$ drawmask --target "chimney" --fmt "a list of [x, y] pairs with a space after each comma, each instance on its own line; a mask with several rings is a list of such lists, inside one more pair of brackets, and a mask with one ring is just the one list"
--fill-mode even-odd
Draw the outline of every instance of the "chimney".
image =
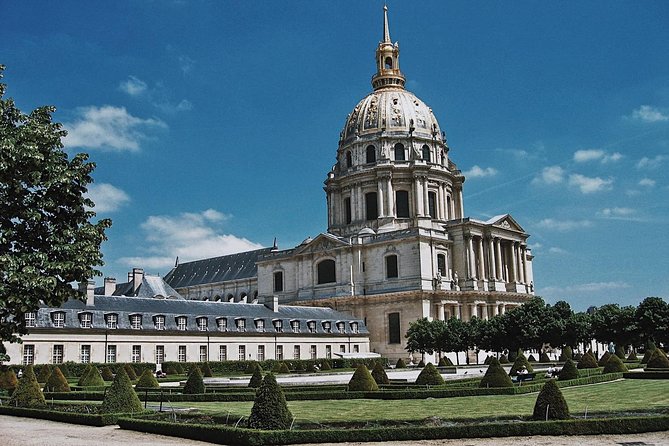
[[264, 305], [271, 310], [276, 313], [279, 309], [279, 297], [275, 295], [267, 297], [264, 298]]
[[79, 285], [79, 290], [86, 293], [86, 306], [94, 306], [94, 298], [95, 282], [92, 280], [85, 282], [81, 282]]
[[105, 278], [104, 279], [104, 293], [102, 293], [106, 296], [112, 296], [116, 289], [116, 279], [111, 277], [107, 277]]
[[133, 268], [132, 273], [133, 290], [133, 294], [136, 293], [142, 282], [144, 274], [144, 270], [141, 268]]

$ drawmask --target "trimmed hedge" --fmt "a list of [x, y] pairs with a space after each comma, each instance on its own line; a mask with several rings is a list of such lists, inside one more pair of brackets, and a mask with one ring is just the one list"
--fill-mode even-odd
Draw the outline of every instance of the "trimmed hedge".
[[389, 380], [388, 376], [383, 367], [380, 363], [376, 363], [372, 371], [371, 370], [371, 375], [374, 380], [378, 385], [382, 385], [389, 384]]
[[587, 353], [582, 356], [577, 365], [578, 370], [587, 369], [595, 369], [599, 367], [599, 366], [595, 358], [589, 350]]
[[46, 383], [48, 380], [52, 372], [51, 366], [49, 364], [45, 364], [40, 366], [39, 371], [36, 376], [38, 383]]
[[104, 381], [113, 381], [114, 377], [114, 375], [111, 369], [107, 366], [105, 366], [102, 370], [101, 375]]
[[100, 413], [136, 413], [142, 411], [142, 405], [124, 368], [120, 368], [117, 373], [115, 378], [111, 386], [107, 391], [100, 409]]
[[32, 366], [28, 365], [25, 370], [24, 373], [12, 395], [9, 401], [9, 405], [19, 407], [38, 408], [42, 408], [46, 406], [46, 401], [38, 383]]
[[[134, 368], [131, 364], [126, 363], [125, 365], [124, 363], [123, 369], [126, 373], [128, 377], [131, 381], [133, 381], [137, 379], [137, 374]], [[116, 371], [118, 375], [120, 369]]]
[[[257, 391], [249, 419], [248, 426], [255, 429], [278, 430], [290, 428], [293, 420], [293, 417], [287, 406], [285, 397], [280, 386], [278, 384], [275, 377], [272, 373], [268, 373], [263, 380]], [[260, 369], [258, 365], [255, 371]]]
[[105, 384], [104, 380], [99, 371], [97, 367], [89, 364], [89, 367], [85, 373], [79, 380], [77, 384], [78, 386], [87, 387], [95, 387], [104, 386]]
[[199, 368], [196, 366], [191, 370], [186, 383], [182, 391], [185, 394], [201, 394], [205, 392], [205, 388], [202, 375]]
[[565, 346], [562, 350], [558, 360], [561, 362], [565, 362], [569, 359], [573, 359], [573, 351], [571, 347], [569, 346]]
[[259, 388], [261, 385], [263, 381], [263, 377], [262, 370], [259, 364], [255, 363], [251, 378], [250, 378], [248, 386], [250, 388]]
[[366, 366], [361, 364], [356, 370], [353, 375], [348, 384], [348, 391], [378, 391], [379, 387]]
[[628, 372], [627, 368], [620, 358], [620, 357], [614, 354], [615, 355], [611, 355], [609, 359], [605, 365], [602, 373], [606, 374], [609, 373], [624, 372]]
[[663, 350], [656, 348], [652, 354], [651, 354], [649, 359], [646, 365], [646, 368], [665, 369], [669, 369], [669, 360], [667, 356]]
[[560, 420], [569, 419], [570, 417], [568, 406], [555, 380], [551, 379], [545, 383], [536, 400], [532, 417], [535, 420]]
[[439, 385], [444, 384], [444, 379], [436, 368], [432, 363], [428, 363], [423, 369], [418, 376], [414, 384], [421, 385]]
[[405, 368], [407, 367], [405, 361], [402, 359], [404, 358], [399, 358], [396, 363], [395, 367], [396, 369]]
[[160, 386], [154, 374], [149, 369], [145, 369], [135, 385], [135, 389], [144, 389], [159, 388]]
[[669, 370], [655, 371], [649, 371], [647, 370], [643, 372], [632, 372], [624, 373], [623, 376], [626, 379], [669, 379]]
[[612, 355], [607, 351], [605, 351], [605, 352], [600, 358], [598, 361], [598, 365], [601, 367], [603, 367], [608, 361]]
[[94, 426], [98, 427], [117, 424], [119, 418], [127, 416], [132, 414], [124, 413], [94, 414], [88, 414], [71, 412], [67, 412], [45, 409], [36, 409], [4, 406], [0, 406], [0, 415], [5, 415], [41, 419], [83, 425]]
[[534, 371], [532, 366], [522, 352], [518, 352], [517, 356], [509, 373], [509, 375], [513, 376], [517, 375], [519, 370], [524, 366], [530, 374]]
[[479, 387], [484, 388], [489, 388], [512, 387], [513, 383], [510, 377], [502, 367], [498, 360], [493, 357], [490, 361], [489, 366], [483, 378], [480, 382]]
[[572, 359], [567, 359], [567, 360], [560, 371], [559, 376], [558, 374], [558, 379], [562, 381], [575, 379], [579, 379], [579, 372], [575, 364]]
[[63, 375], [59, 367], [54, 367], [50, 375], [48, 380], [45, 384], [44, 391], [59, 392], [70, 392], [71, 390], [69, 384], [67, 380]]
[[210, 367], [209, 362], [206, 362], [202, 364], [201, 371], [203, 375], [203, 377], [213, 377], [213, 372]]

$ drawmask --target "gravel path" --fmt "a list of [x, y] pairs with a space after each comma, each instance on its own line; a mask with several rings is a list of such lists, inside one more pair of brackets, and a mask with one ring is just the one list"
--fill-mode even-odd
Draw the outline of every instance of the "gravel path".
[[[56, 445], [79, 446], [105, 445], [109, 444], [127, 446], [203, 446], [209, 443], [123, 430], [115, 426], [93, 427], [9, 416], [0, 416], [0, 438], [3, 446], [37, 446]], [[320, 446], [439, 446], [558, 446], [562, 445], [587, 446], [669, 446], [669, 431], [634, 435], [576, 436], [564, 437], [515, 437], [492, 439], [437, 440], [398, 442], [350, 443], [322, 444]]]

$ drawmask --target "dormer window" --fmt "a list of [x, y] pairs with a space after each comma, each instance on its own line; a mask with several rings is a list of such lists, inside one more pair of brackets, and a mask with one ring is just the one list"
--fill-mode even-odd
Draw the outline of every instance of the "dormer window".
[[60, 312], [56, 312], [52, 313], [52, 322], [54, 327], [59, 328], [63, 328], [65, 325], [65, 314], [66, 313], [58, 311]]
[[207, 331], [208, 329], [208, 321], [206, 317], [199, 317], [196, 319], [198, 330], [201, 331]]
[[307, 323], [308, 329], [310, 333], [316, 333], [316, 322], [314, 321], [308, 321]]
[[142, 315], [136, 314], [132, 314], [134, 315], [130, 315], [130, 328], [133, 329], [141, 329], [142, 327]]
[[217, 323], [218, 331], [223, 332], [227, 331], [227, 319], [225, 318], [219, 318], [218, 320], [217, 318]]
[[36, 312], [29, 312], [24, 314], [25, 327], [29, 328], [37, 326], [36, 325]]
[[177, 330], [184, 331], [186, 331], [187, 327], [187, 317], [185, 316], [180, 316], [176, 317]]
[[294, 320], [290, 322], [292, 331], [294, 333], [299, 333], [300, 331], [300, 323], [298, 320]]
[[273, 323], [274, 327], [276, 332], [280, 333], [283, 332], [282, 321], [283, 320], [274, 320]]
[[325, 333], [330, 333], [332, 332], [331, 323], [330, 321], [323, 321], [322, 324], [323, 329]]
[[241, 318], [235, 320], [236, 327], [238, 332], [245, 332], [246, 330], [246, 328], [245, 319]]
[[81, 329], [82, 328], [91, 328], [92, 326], [92, 313], [81, 313], [79, 316]]
[[359, 329], [358, 322], [351, 322], [350, 324], [351, 332], [354, 333], [359, 333]]
[[161, 315], [157, 315], [155, 316], [154, 317], [154, 326], [156, 330], [165, 330], [165, 316]]
[[343, 322], [337, 322], [336, 324], [338, 332], [341, 333], [345, 333], [345, 323]]
[[265, 321], [262, 319], [256, 319], [255, 322], [255, 326], [257, 331], [262, 332], [266, 331], [265, 330]]
[[106, 314], [105, 317], [105, 322], [108, 329], [117, 329], [118, 327], [118, 315], [116, 314]]

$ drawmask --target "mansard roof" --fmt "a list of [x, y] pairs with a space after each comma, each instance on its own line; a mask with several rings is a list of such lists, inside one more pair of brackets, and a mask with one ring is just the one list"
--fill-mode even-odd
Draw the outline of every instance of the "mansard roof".
[[165, 276], [164, 280], [173, 288], [181, 288], [199, 285], [251, 278], [257, 277], [257, 268], [256, 263], [259, 257], [269, 253], [273, 248], [263, 248], [261, 249], [189, 262], [181, 263], [176, 266]]

